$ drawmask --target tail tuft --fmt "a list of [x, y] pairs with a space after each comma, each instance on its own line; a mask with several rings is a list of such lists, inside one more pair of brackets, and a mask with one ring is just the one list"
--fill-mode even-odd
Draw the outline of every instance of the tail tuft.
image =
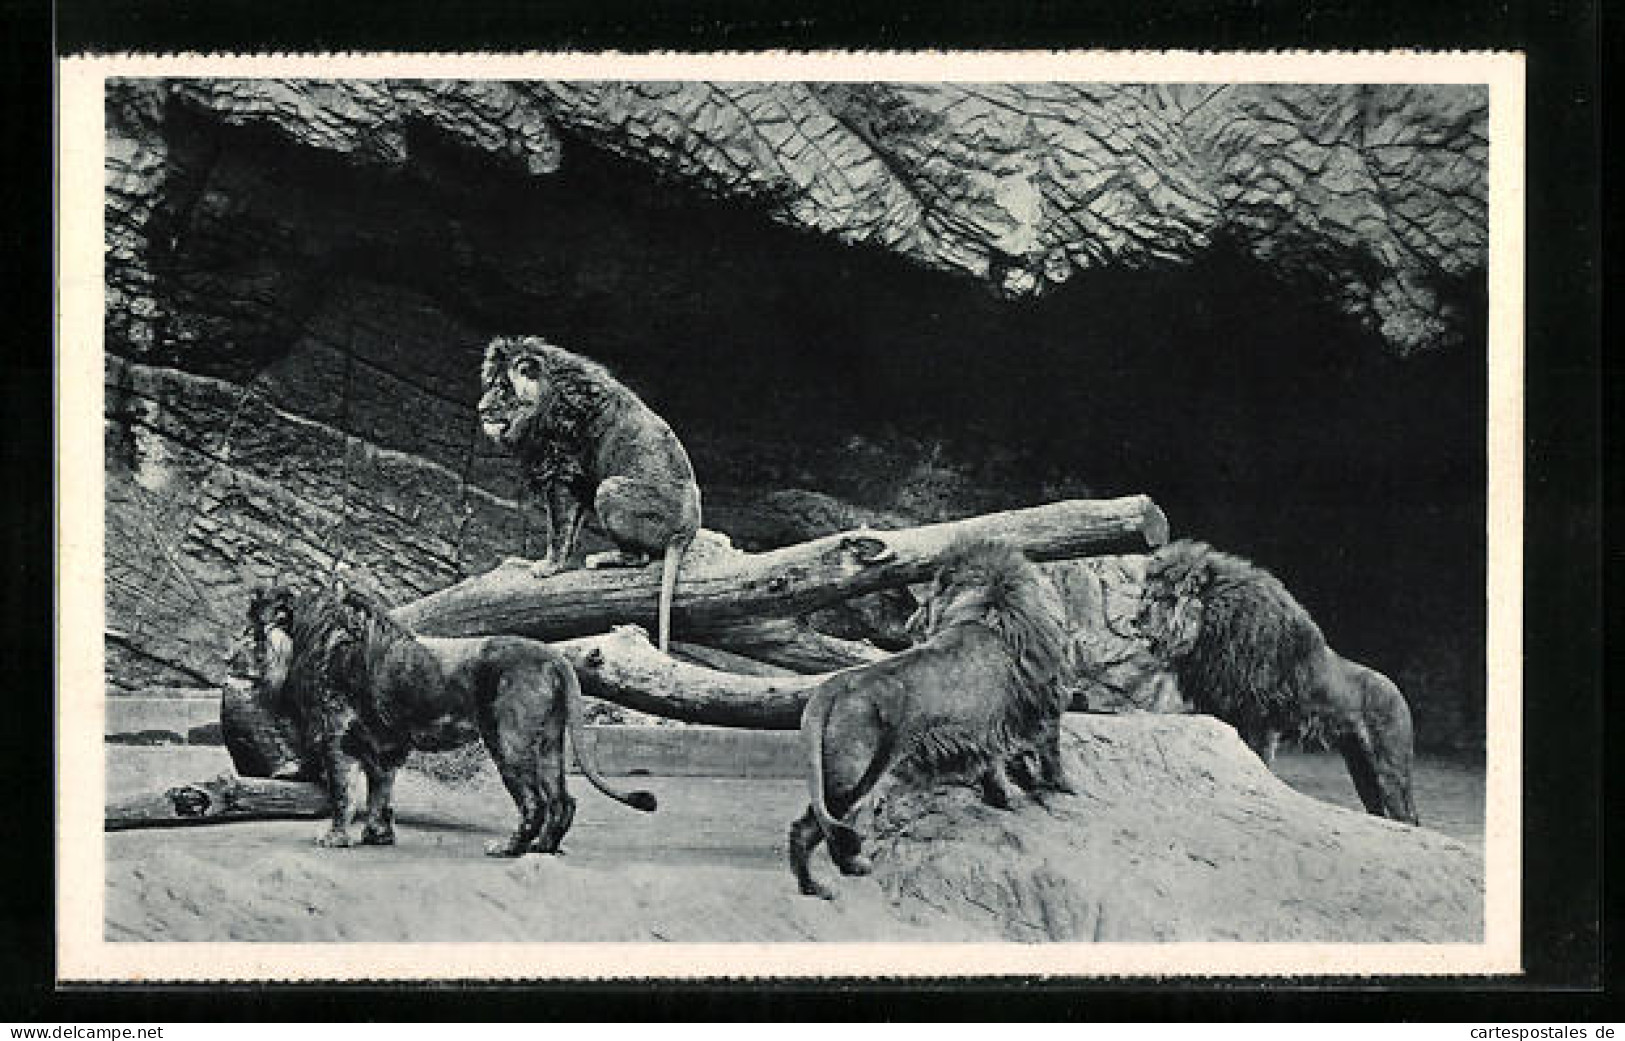
[[652, 812], [657, 809], [658, 803], [654, 794], [646, 791], [634, 791], [627, 794], [626, 804], [635, 809], [646, 812]]

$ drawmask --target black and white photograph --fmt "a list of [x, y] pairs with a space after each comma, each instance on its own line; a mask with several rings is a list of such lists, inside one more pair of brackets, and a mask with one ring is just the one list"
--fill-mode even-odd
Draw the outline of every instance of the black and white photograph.
[[59, 662], [59, 867], [58, 973], [77, 980], [467, 979], [1516, 972], [1519, 962], [1522, 64], [1514, 54], [1032, 54], [98, 57], [63, 63], [61, 391], [63, 637]]

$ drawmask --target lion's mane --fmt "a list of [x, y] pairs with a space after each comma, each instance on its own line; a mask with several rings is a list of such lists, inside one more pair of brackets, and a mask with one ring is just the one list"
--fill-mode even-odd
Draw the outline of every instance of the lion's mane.
[[569, 472], [579, 467], [579, 455], [589, 449], [621, 403], [626, 391], [605, 366], [552, 344], [537, 336], [495, 337], [486, 348], [481, 371], [482, 387], [488, 389], [499, 382], [515, 359], [527, 356], [538, 359], [550, 394], [545, 409], [531, 418], [524, 435], [531, 451], [539, 454], [533, 465], [544, 473], [556, 467]]
[[346, 691], [352, 698], [364, 695], [367, 703], [356, 707], [387, 727], [395, 726], [391, 704], [380, 695], [378, 680], [404, 661], [426, 654], [412, 631], [393, 618], [385, 605], [367, 594], [353, 589], [344, 591], [316, 590], [292, 595], [287, 629], [293, 648], [287, 679], [279, 694], [281, 706], [307, 722], [315, 718], [313, 699]]
[[1064, 610], [1053, 587], [1021, 551], [1008, 543], [986, 538], [968, 538], [955, 543], [942, 556], [933, 594], [947, 602], [943, 615], [934, 619], [925, 644], [940, 642], [960, 626], [980, 625], [996, 634], [1007, 656], [1009, 681], [995, 689], [980, 688], [967, 694], [977, 702], [951, 722], [932, 720], [920, 727], [908, 752], [916, 766], [936, 774], [1022, 748], [1044, 725], [1064, 711], [1066, 698], [1060, 681], [1068, 643], [1063, 624]]
[[[1162, 620], [1162, 629], [1145, 633], [1153, 643], [1176, 648], [1169, 663], [1196, 710], [1223, 718], [1245, 733], [1271, 728], [1289, 730], [1304, 725], [1301, 707], [1315, 680], [1327, 644], [1313, 619], [1274, 575], [1245, 559], [1218, 551], [1200, 541], [1178, 540], [1156, 550], [1147, 566], [1144, 597], [1165, 609], [1150, 616]], [[1195, 631], [1169, 632], [1171, 626], [1187, 626]]]

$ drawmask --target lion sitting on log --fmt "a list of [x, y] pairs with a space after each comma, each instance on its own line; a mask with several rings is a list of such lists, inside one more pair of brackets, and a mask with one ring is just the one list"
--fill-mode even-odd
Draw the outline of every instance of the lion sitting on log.
[[586, 567], [643, 567], [656, 557], [663, 562], [657, 612], [657, 643], [662, 652], [668, 648], [671, 610], [679, 566], [701, 523], [700, 493], [687, 451], [667, 423], [601, 365], [535, 337], [498, 338], [488, 343], [482, 367], [482, 396], [477, 408], [484, 433], [520, 458], [527, 479], [539, 494], [549, 527], [546, 556], [530, 565], [536, 577], [547, 577], [567, 565], [588, 512], [592, 511], [618, 552], [591, 555]]
[[332, 827], [316, 840], [326, 847], [349, 847], [356, 769], [366, 776], [367, 790], [361, 845], [389, 845], [395, 842], [391, 796], [394, 777], [410, 750], [445, 751], [482, 737], [520, 814], [519, 826], [508, 838], [485, 847], [492, 856], [518, 856], [528, 851], [555, 853], [572, 821], [576, 804], [566, 790], [564, 731], [568, 727], [582, 772], [604, 795], [644, 812], [656, 809], [655, 796], [645, 791], [620, 792], [596, 772], [582, 740], [580, 693], [576, 673], [557, 651], [535, 640], [506, 636], [466, 639], [422, 639], [393, 619], [383, 605], [355, 590], [300, 592], [287, 586], [275, 586], [252, 595], [246, 643], [233, 658], [231, 670], [238, 683], [247, 682], [259, 704], [296, 723], [308, 755], [320, 764], [333, 808]]
[[987, 802], [1002, 808], [1012, 807], [1012, 777], [1028, 791], [1070, 791], [1059, 755], [1059, 722], [1066, 700], [1060, 681], [1066, 645], [1063, 608], [1053, 587], [1018, 549], [997, 541], [978, 539], [959, 542], [947, 551], [916, 619], [924, 640], [886, 660], [837, 673], [814, 690], [802, 714], [801, 732], [808, 760], [809, 808], [790, 828], [789, 862], [802, 893], [829, 898], [834, 894], [813, 878], [807, 861], [819, 842], [828, 839], [831, 856], [844, 875], [865, 875], [871, 868], [852, 822], [864, 801], [882, 780], [922, 787], [937, 782], [978, 783]]
[[1362, 803], [1371, 814], [1417, 825], [1411, 787], [1413, 736], [1410, 709], [1396, 685], [1380, 672], [1335, 654], [1308, 613], [1273, 575], [1245, 560], [1196, 541], [1180, 540], [1161, 547], [1149, 558], [1138, 625], [1154, 652], [1175, 674], [1196, 711], [1212, 714], [1230, 724], [1271, 767], [1279, 735], [1313, 718], [1325, 726], [1343, 756]]

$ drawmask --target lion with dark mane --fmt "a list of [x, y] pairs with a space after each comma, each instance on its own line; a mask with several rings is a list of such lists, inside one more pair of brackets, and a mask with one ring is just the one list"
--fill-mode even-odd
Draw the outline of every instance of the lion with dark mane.
[[700, 493], [688, 454], [670, 426], [603, 366], [536, 337], [497, 338], [488, 343], [482, 367], [482, 397], [477, 408], [485, 434], [518, 456], [547, 518], [548, 540], [545, 558], [532, 564], [533, 573], [543, 578], [565, 567], [590, 510], [618, 551], [588, 556], [586, 567], [643, 567], [656, 558], [663, 562], [657, 614], [658, 647], [665, 651], [669, 639], [671, 607], [679, 566], [701, 523]]
[[565, 729], [569, 730], [583, 774], [604, 794], [636, 810], [654, 810], [657, 802], [647, 791], [621, 792], [608, 785], [592, 765], [582, 741], [580, 691], [574, 671], [557, 651], [535, 640], [504, 636], [466, 639], [422, 639], [393, 619], [382, 604], [356, 590], [300, 592], [287, 586], [275, 586], [253, 594], [245, 643], [233, 660], [232, 671], [272, 713], [295, 722], [305, 755], [320, 766], [333, 807], [332, 827], [316, 841], [331, 848], [352, 845], [347, 827], [355, 813], [353, 772], [358, 768], [368, 782], [361, 844], [386, 845], [395, 843], [391, 802], [394, 777], [410, 750], [445, 751], [482, 737], [519, 812], [519, 825], [507, 839], [486, 846], [492, 856], [517, 856], [529, 851], [555, 853], [573, 818], [575, 804], [565, 788]]
[[1194, 541], [1180, 540], [1161, 547], [1149, 559], [1138, 626], [1156, 655], [1171, 667], [1195, 709], [1228, 722], [1270, 766], [1279, 736], [1311, 720], [1322, 723], [1342, 754], [1362, 803], [1370, 814], [1418, 824], [1411, 793], [1413, 738], [1410, 710], [1397, 686], [1380, 672], [1336, 654], [1308, 613], [1273, 575], [1245, 560]]
[[1033, 793], [1071, 790], [1063, 773], [1059, 747], [1059, 725], [1066, 698], [1060, 681], [1066, 646], [1062, 605], [1053, 587], [1018, 549], [997, 541], [982, 539], [958, 542], [945, 553], [917, 620], [924, 641], [888, 659], [835, 674], [815, 689], [803, 711], [801, 730], [808, 760], [809, 808], [790, 828], [789, 862], [802, 894], [832, 896], [810, 873], [809, 856], [827, 838], [832, 858], [843, 874], [860, 875], [871, 870], [852, 820], [881, 780], [922, 788], [943, 781], [976, 784], [989, 804], [1011, 809], [1015, 783]]

